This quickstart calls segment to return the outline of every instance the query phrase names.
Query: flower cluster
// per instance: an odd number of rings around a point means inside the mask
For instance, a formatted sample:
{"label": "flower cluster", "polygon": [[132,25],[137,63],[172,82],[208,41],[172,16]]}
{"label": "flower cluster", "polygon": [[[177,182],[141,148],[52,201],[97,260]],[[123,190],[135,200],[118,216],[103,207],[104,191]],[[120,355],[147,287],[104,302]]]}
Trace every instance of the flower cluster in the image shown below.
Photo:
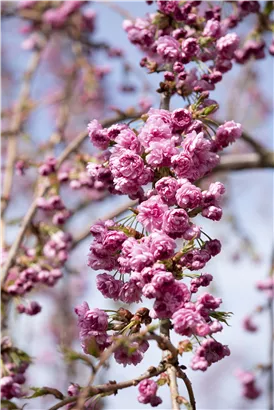
{"label": "flower cluster", "polygon": [[[268,12],[261,11],[259,2],[242,1],[236,2],[227,18],[222,18],[221,7],[218,5],[207,7],[201,1],[192,1],[180,2],[175,0],[167,1],[157,0],[158,11],[143,18],[138,18],[134,21],[125,20],[123,25],[130,41],[145,53],[140,64],[145,67],[151,72],[164,72],[164,81],[160,85],[161,92],[168,90],[171,94],[176,93],[185,97],[189,96],[193,93],[198,92],[214,90],[215,84],[221,81],[224,73],[231,70],[234,61],[243,64],[252,57],[256,59],[264,58],[265,43],[262,34],[266,27],[268,29]],[[239,48],[240,40],[237,34],[228,30],[236,27],[245,17],[252,13],[258,14],[258,29],[252,32],[242,48]],[[261,18],[264,22],[264,29],[260,30]],[[187,68],[188,63],[192,63],[191,68]],[[270,45],[269,52],[272,50]]]}
{"label": "flower cluster", "polygon": [[262,392],[256,385],[256,380],[254,372],[250,372],[239,370],[236,373],[237,378],[238,378],[242,385],[242,396],[248,399],[252,400],[256,399],[260,396]]}
{"label": "flower cluster", "polygon": [[[57,30],[61,30],[67,27],[68,24],[74,27],[74,29],[79,30],[83,33],[93,33],[95,26],[95,20],[96,14],[94,10],[81,10],[82,6],[87,2],[83,1],[64,1],[59,3],[44,1],[33,1],[22,1],[18,2],[19,15],[30,20],[30,24],[24,27],[24,32],[31,35],[24,41],[23,46],[24,49],[34,49],[40,38],[36,35],[38,30],[42,28],[46,25],[52,29]],[[36,18],[32,20],[32,14],[28,11],[32,11]]]}
{"label": "flower cluster", "polygon": [[[198,291],[200,287],[207,287],[214,278],[209,273],[195,274],[186,272],[203,269],[207,262],[221,251],[221,245],[218,240],[209,238],[193,220],[198,215],[218,222],[222,216],[221,204],[225,189],[222,183],[218,182],[211,183],[207,190],[201,190],[198,181],[210,172],[219,162],[218,152],[241,136],[241,125],[230,121],[218,126],[214,134],[210,133],[204,118],[204,105],[208,98],[208,94],[204,94],[200,100],[187,108],[177,109],[172,112],[162,109],[151,109],[142,118],[144,123],[138,130],[132,129],[127,124],[119,124],[104,129],[96,119],[88,125],[90,139],[95,146],[104,150],[104,162],[88,164],[88,171],[93,178],[104,181],[111,193],[126,194],[131,198],[138,199],[139,203],[130,216],[120,221],[109,220],[96,222],[91,228],[94,239],[90,247],[88,264],[92,269],[107,271],[97,276],[97,287],[104,297],[127,303],[139,302],[145,298],[153,300],[153,307],[149,313],[150,319],[171,319],[175,332],[183,336],[207,337],[222,330],[222,312],[217,312],[222,300],[207,293],[198,295],[195,302],[192,298]],[[210,338],[203,341],[192,362],[192,368],[203,370],[229,354],[229,348]],[[144,351],[141,347],[132,345],[131,349],[127,346],[120,347],[115,354],[116,362],[126,364],[137,363],[142,359]],[[190,285],[180,280],[191,277]],[[88,335],[84,329],[79,332],[83,342],[83,333]],[[135,351],[128,360],[129,350]],[[100,341],[99,337],[98,346],[105,346]],[[90,329],[92,338],[95,329]],[[107,337],[105,332],[103,339]]]}
{"label": "flower cluster", "polygon": [[158,387],[157,383],[154,381],[150,379],[146,379],[141,381],[138,387],[139,392],[140,394],[138,397],[138,401],[143,404],[151,404],[152,407],[155,407],[162,403],[162,399],[158,396],[156,395]]}
{"label": "flower cluster", "polygon": [[[68,233],[48,227],[44,227],[43,235],[45,238],[43,247],[39,246],[32,248],[24,248],[23,253],[18,256],[15,266],[10,269],[7,280],[6,291],[12,296],[23,296],[41,284],[51,287],[55,285],[62,276],[61,269],[65,263],[68,257],[68,253],[72,244],[72,236]],[[22,303],[17,306],[18,313],[26,313],[30,315],[35,315],[41,311],[41,306],[36,302],[32,301],[27,308]]]}
{"label": "flower cluster", "polygon": [[[194,104],[187,109],[178,109],[171,112],[161,109],[150,109],[147,115],[143,116],[144,124],[138,131],[131,129],[127,124],[118,124],[104,129],[95,119],[89,124],[88,129],[91,142],[96,146],[106,151],[101,162],[88,164],[88,173],[94,180],[104,184],[111,193],[128,195],[133,199],[138,199],[142,202],[145,198],[143,187],[150,183],[157,182],[156,189],[150,193],[149,207],[153,208],[153,202],[158,202],[156,195],[160,196],[162,201],[170,205],[178,205],[183,208],[191,208],[202,207],[204,216],[213,219],[221,218],[217,209],[220,196],[224,191],[223,187],[214,184],[208,192],[202,192],[192,183],[209,173],[219,162],[219,157],[216,152],[227,146],[241,136],[241,125],[229,120],[218,128],[216,134],[209,137],[207,124],[197,119],[204,115],[204,110],[200,104],[208,100],[204,95],[201,101]],[[159,178],[159,175],[166,178]]]}
{"label": "flower cluster", "polygon": [[12,343],[8,337],[3,337],[1,341],[1,360],[2,364],[1,369],[2,374],[0,383],[1,387],[1,397],[4,401],[4,399],[9,400],[13,398],[19,398],[25,395],[25,393],[22,388],[22,386],[25,382],[26,379],[24,374],[28,366],[30,361],[28,356],[24,353],[18,349],[13,346]]}

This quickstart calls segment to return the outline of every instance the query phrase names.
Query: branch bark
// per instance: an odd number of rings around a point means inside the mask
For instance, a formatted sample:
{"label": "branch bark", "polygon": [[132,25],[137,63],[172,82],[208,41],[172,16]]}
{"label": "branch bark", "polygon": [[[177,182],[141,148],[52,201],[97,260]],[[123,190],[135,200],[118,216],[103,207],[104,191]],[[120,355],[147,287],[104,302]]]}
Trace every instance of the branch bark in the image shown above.
{"label": "branch bark", "polygon": [[21,130],[22,126],[24,106],[29,99],[30,91],[30,86],[31,80],[34,74],[38,67],[45,44],[44,41],[39,48],[33,54],[30,60],[29,66],[27,70],[24,74],[22,84],[17,103],[15,105],[14,110],[11,121],[11,127],[9,133],[6,162],[1,201],[1,218],[4,214],[8,205],[9,200],[12,187],[13,176],[17,150],[17,135]]}

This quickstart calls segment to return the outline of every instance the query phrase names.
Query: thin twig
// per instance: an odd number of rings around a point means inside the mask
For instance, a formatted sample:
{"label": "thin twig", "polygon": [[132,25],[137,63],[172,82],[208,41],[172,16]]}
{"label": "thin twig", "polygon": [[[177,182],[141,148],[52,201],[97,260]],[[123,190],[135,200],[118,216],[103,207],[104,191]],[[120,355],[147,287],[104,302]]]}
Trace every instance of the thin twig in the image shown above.
{"label": "thin twig", "polygon": [[189,397],[189,401],[191,405],[192,409],[190,410],[196,410],[196,403],[194,394],[191,381],[189,379],[185,373],[179,368],[177,368],[177,373],[180,379],[181,378],[183,380],[187,389]]}
{"label": "thin twig", "polygon": [[41,42],[41,44],[39,48],[35,50],[31,57],[29,66],[27,70],[24,74],[22,84],[17,103],[15,105],[14,110],[11,121],[11,126],[8,141],[7,154],[1,201],[1,218],[4,214],[9,202],[12,185],[14,169],[14,165],[16,160],[17,134],[21,131],[24,114],[23,116],[24,108],[29,98],[30,94],[30,86],[32,78],[34,74],[38,67],[45,44]]}
{"label": "thin twig", "polygon": [[[128,201],[128,202],[115,209],[115,210],[107,214],[100,219],[105,220],[112,219],[119,216],[123,213],[127,211],[130,207],[133,207],[136,203],[136,201]],[[75,238],[72,245],[72,249],[79,245],[80,243],[88,237],[90,236],[90,230],[89,228],[85,230]]]}
{"label": "thin twig", "polygon": [[[164,372],[166,369],[166,365],[161,364],[157,367],[151,367],[143,374],[136,378],[122,382],[118,383],[114,382],[110,382],[102,385],[93,386],[89,387],[88,396],[91,397],[95,396],[99,394],[106,393],[116,394],[118,390],[121,390],[129,387],[136,386],[143,380],[157,376]],[[72,403],[77,401],[77,397],[71,397],[63,400],[58,403],[48,410],[57,410],[67,404]],[[79,409],[78,406],[73,409]]]}

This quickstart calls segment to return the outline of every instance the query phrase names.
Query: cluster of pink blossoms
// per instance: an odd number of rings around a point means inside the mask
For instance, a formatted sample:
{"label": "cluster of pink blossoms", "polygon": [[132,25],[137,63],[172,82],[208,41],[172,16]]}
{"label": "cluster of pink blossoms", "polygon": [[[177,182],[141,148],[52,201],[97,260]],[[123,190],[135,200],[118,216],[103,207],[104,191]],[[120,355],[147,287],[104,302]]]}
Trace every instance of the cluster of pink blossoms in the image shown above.
{"label": "cluster of pink blossoms", "polygon": [[138,397],[138,401],[143,404],[151,404],[152,407],[155,407],[162,403],[162,399],[158,396],[156,395],[158,387],[157,383],[155,381],[148,379],[144,379],[146,380],[141,381],[138,387],[139,392],[140,394]]}
{"label": "cluster of pink blossoms", "polygon": [[[260,59],[265,57],[266,43],[262,36],[263,30],[254,30],[248,37],[244,45],[240,48],[240,39],[236,33],[228,31],[236,27],[244,18],[252,13],[258,14],[258,20],[265,18],[266,16],[259,3],[255,1],[239,1],[233,4],[233,8],[227,17],[222,18],[222,9],[219,5],[209,6],[200,1],[189,1],[181,2],[174,0],[165,1],[157,0],[157,13],[147,14],[145,18],[138,18],[134,21],[128,20],[124,21],[124,27],[130,41],[146,54],[140,64],[145,67],[151,72],[164,72],[164,82],[160,84],[161,89],[184,96],[190,95],[194,92],[199,92],[207,90],[214,90],[215,84],[221,81],[223,74],[232,69],[234,60],[241,64],[246,63],[251,58]],[[208,63],[208,72],[201,73],[200,67],[206,67],[204,63]],[[190,70],[185,67],[188,63],[197,64],[197,68],[192,66]],[[269,53],[273,55],[273,43],[269,48]]]}
{"label": "cluster of pink blossoms", "polygon": [[261,395],[262,391],[256,385],[256,380],[254,372],[250,372],[239,370],[236,373],[237,378],[238,378],[242,385],[242,395],[246,398],[252,400],[256,399]]}
{"label": "cluster of pink blossoms", "polygon": [[[14,347],[8,337],[3,337],[1,341],[1,371],[2,375],[0,384],[1,392],[1,400],[9,400],[13,398],[19,398],[25,395],[26,392],[23,390],[22,385],[26,382],[25,372],[29,365],[30,360],[27,355],[18,349]],[[1,406],[5,406],[4,401]]]}
{"label": "cluster of pink blossoms", "polygon": [[[211,171],[219,162],[217,151],[227,146],[241,135],[241,125],[230,121],[218,127],[214,135],[209,134],[206,125],[199,119],[199,112],[203,112],[204,103],[207,99],[207,94],[202,96],[200,102],[185,109],[178,109],[172,112],[161,109],[151,109],[143,116],[144,124],[138,131],[125,124],[118,124],[105,129],[95,120],[89,124],[88,129],[92,143],[99,148],[104,149],[104,163],[88,163],[88,171],[94,178],[105,182],[105,187],[115,194],[126,194],[131,198],[138,198],[139,204],[126,222],[110,220],[97,222],[91,228],[94,239],[90,247],[88,264],[92,269],[108,271],[97,275],[97,288],[107,298],[126,303],[140,302],[145,298],[154,300],[153,307],[149,313],[150,319],[171,319],[175,332],[181,335],[206,338],[198,350],[192,362],[192,369],[206,370],[208,366],[229,354],[229,349],[216,341],[210,336],[222,330],[222,312],[217,312],[222,300],[206,292],[198,295],[195,302],[192,298],[201,288],[208,286],[212,280],[212,274],[192,274],[186,271],[201,270],[210,259],[220,252],[221,244],[217,239],[211,240],[193,220],[198,215],[218,222],[222,217],[221,201],[225,190],[223,184],[219,182],[211,183],[208,190],[201,190],[197,182]],[[108,317],[106,313],[97,309],[89,310],[85,304],[75,309],[79,317],[80,336],[84,350],[87,354],[89,344],[96,342],[100,350],[106,348],[113,338],[106,333],[114,328],[108,326]],[[149,343],[136,343],[131,346],[131,350],[126,346],[120,347],[114,354],[118,363],[135,365],[141,361]],[[188,277],[192,278],[189,284],[180,281]],[[111,335],[117,337],[119,332]],[[115,277],[119,271],[119,278]]]}
{"label": "cluster of pink blossoms", "polygon": [[[72,236],[68,233],[58,230],[54,228],[50,227],[50,235],[44,233],[45,239],[45,243],[43,247],[24,248],[22,255],[18,256],[15,266],[9,270],[9,274],[7,280],[6,292],[12,296],[24,297],[36,287],[42,284],[51,287],[55,285],[62,276],[61,268],[63,267],[68,257],[68,253],[72,244]],[[41,307],[36,301],[31,301],[28,306],[24,306],[21,302],[17,307],[17,311],[20,313],[25,313],[29,315],[35,315],[41,311]]]}

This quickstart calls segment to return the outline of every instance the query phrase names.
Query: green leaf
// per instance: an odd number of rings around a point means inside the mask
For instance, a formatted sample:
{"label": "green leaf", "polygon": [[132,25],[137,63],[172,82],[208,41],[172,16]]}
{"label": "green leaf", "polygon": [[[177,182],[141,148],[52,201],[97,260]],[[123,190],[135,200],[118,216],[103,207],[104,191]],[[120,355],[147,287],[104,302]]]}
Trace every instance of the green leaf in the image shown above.
{"label": "green leaf", "polygon": [[53,388],[47,387],[38,388],[36,387],[31,387],[29,388],[35,392],[30,396],[25,397],[26,399],[30,399],[39,397],[47,395],[50,395],[48,394],[55,396],[57,399],[62,400],[64,397],[62,393],[58,390]]}
{"label": "green leaf", "polygon": [[219,108],[218,104],[213,104],[209,106],[203,109],[205,110],[202,111],[202,115],[206,115],[206,116],[214,112]]}
{"label": "green leaf", "polygon": [[230,325],[227,323],[227,319],[229,319],[233,313],[231,312],[213,311],[212,310],[209,314],[209,316],[213,317],[213,318],[218,320],[219,321],[224,323],[228,326]]}
{"label": "green leaf", "polygon": [[8,400],[3,399],[2,401],[1,399],[1,406],[2,408],[6,408],[10,410],[17,409],[18,409],[18,408],[15,403],[12,402]]}

